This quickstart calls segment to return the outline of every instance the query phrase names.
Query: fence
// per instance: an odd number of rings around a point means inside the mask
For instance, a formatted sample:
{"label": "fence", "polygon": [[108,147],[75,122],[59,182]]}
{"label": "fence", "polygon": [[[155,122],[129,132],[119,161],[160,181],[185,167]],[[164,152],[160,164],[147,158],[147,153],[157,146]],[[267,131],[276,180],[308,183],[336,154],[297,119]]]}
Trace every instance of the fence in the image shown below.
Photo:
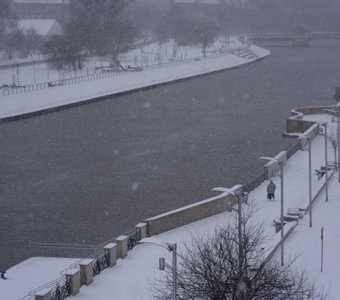
{"label": "fence", "polygon": [[64,275],[58,279],[51,282],[36,289],[31,291],[28,295],[24,297],[19,299],[20,300],[34,300],[37,293],[42,290],[50,290],[51,292],[51,300],[63,300],[67,297],[71,295],[70,280],[66,275]]}
{"label": "fence", "polygon": [[215,58],[221,56],[225,55],[230,53],[221,53],[219,54],[210,55],[206,57],[195,57],[183,60],[175,61],[171,61],[164,63],[160,63],[148,65],[143,66],[141,70],[117,70],[103,71],[100,73],[89,74],[72,78],[56,80],[54,81],[45,82],[23,86],[16,86],[2,87],[2,96],[8,96],[30,92],[60,86],[64,86],[86,82],[93,80],[113,77],[118,76],[123,76],[131,73],[132,72],[136,72],[144,70],[150,70],[183,64],[191,62]]}

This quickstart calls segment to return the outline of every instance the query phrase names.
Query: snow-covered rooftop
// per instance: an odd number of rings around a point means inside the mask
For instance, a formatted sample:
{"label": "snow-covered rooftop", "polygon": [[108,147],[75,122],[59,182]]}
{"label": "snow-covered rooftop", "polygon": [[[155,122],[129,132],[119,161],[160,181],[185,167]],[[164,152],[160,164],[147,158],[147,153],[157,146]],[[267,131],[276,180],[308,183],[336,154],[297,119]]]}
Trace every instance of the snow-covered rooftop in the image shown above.
{"label": "snow-covered rooftop", "polygon": [[39,4],[68,4],[69,2],[69,0],[14,0],[15,3]]}
{"label": "snow-covered rooftop", "polygon": [[44,19],[22,19],[17,22],[19,23],[18,24],[19,28],[24,29],[22,30],[34,29],[37,33],[38,34],[45,37],[51,36],[60,35],[62,34],[62,30],[60,25],[56,20]]}

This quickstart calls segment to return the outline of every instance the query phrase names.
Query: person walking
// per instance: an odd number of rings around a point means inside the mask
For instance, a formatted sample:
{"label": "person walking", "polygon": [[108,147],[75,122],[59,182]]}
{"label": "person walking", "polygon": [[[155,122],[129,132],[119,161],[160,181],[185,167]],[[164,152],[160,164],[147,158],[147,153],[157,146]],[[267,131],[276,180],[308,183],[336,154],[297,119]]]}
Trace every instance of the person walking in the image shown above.
{"label": "person walking", "polygon": [[276,186],[271,179],[270,182],[267,187],[267,199],[271,200],[271,199],[275,200],[275,194]]}

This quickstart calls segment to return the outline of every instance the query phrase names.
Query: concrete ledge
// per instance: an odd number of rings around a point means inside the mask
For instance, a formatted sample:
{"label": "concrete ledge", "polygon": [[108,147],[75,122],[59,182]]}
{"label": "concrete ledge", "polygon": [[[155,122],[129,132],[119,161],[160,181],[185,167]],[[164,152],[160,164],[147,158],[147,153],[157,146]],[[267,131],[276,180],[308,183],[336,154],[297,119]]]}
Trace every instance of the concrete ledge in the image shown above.
{"label": "concrete ledge", "polygon": [[307,121],[302,119],[303,115],[320,114],[322,114],[324,109],[331,109],[336,110],[338,109],[337,105],[334,105],[330,106],[308,107],[295,109],[291,110],[292,116],[286,120],[286,132],[289,133],[303,133],[309,129],[312,125],[317,124],[317,122]]}
{"label": "concrete ledge", "polygon": [[[229,192],[224,192],[219,195],[175,210],[162,214],[146,219],[145,221],[147,224],[147,228],[149,236],[155,235],[190,223],[219,213],[225,212],[229,206],[237,203],[237,198]],[[231,189],[231,191],[234,191],[240,187],[238,185]]]}
{"label": "concrete ledge", "polygon": [[273,158],[277,160],[277,161],[268,161],[264,167],[266,179],[270,179],[272,177],[276,175],[274,174],[280,170],[280,166],[279,163],[281,163],[284,165],[286,164],[287,158],[287,153],[286,151],[282,151]]}

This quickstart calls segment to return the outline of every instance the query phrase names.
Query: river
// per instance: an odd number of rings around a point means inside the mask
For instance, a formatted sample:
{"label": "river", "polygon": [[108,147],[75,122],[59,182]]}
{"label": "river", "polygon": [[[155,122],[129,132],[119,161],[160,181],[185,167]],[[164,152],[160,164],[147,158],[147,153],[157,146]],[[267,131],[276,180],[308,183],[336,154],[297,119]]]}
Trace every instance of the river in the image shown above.
{"label": "river", "polygon": [[107,100],[0,125],[0,154],[1,166],[0,181],[1,195],[0,210],[1,214],[0,265],[5,268],[32,255],[81,256],[92,246],[124,233],[145,218],[216,195],[210,190],[217,186],[230,187],[247,182],[262,170],[264,163],[257,158],[262,155],[273,156],[293,144],[292,138],[282,138],[286,119],[294,107],[335,104],[334,89],[340,80],[340,48],[271,48],[272,55],[266,59],[238,68],[224,71]]}

